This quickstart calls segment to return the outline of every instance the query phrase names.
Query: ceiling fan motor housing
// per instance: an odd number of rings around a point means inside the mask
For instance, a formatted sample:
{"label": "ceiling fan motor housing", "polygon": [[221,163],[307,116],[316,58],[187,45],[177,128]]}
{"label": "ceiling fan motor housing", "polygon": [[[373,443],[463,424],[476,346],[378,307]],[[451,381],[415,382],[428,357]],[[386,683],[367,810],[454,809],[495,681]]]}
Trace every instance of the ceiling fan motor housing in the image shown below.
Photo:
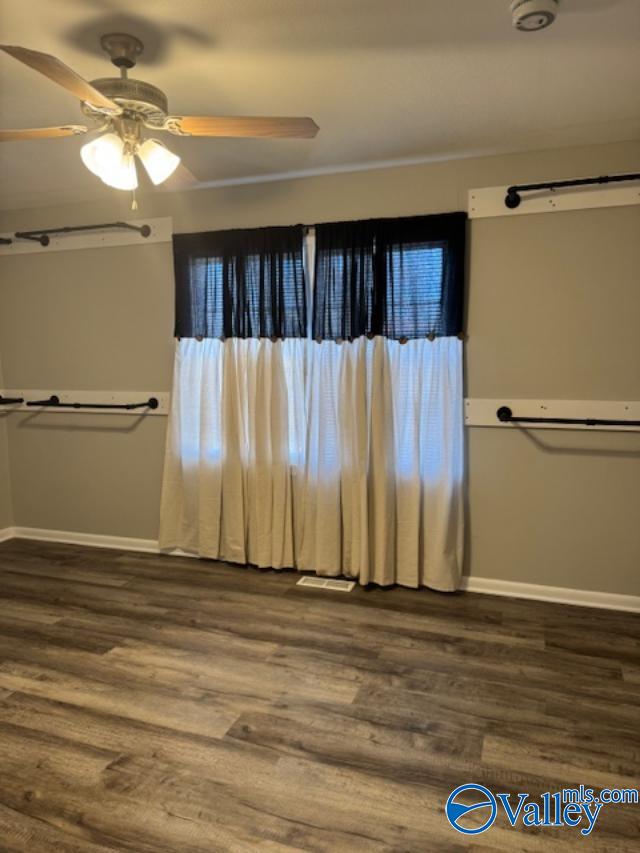
{"label": "ceiling fan motor housing", "polygon": [[[125,111],[133,114],[146,121],[162,122],[168,113],[168,103],[166,95],[158,88],[144,81],[128,78],[102,78],[91,81],[91,85],[107,97],[114,101]],[[82,108],[86,115],[94,116],[96,111],[84,102]]]}

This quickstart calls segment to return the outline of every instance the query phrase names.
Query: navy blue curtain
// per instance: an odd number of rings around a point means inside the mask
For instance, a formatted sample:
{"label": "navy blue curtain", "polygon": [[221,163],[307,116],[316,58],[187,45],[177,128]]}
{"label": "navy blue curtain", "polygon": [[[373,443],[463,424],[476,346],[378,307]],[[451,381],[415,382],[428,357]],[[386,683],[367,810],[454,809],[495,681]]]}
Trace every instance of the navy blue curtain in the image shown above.
{"label": "navy blue curtain", "polygon": [[439,215],[331,223],[316,226],[316,239],[313,335],[316,339],[350,340],[363,335],[383,335],[397,340],[430,336],[452,336],[462,333],[465,254],[466,213],[452,213]]}
{"label": "navy blue curtain", "polygon": [[175,337],[241,337],[267,337],[271,338],[304,337],[307,333],[306,291],[303,256],[303,226],[293,226],[174,235],[173,243],[176,290]]}
{"label": "navy blue curtain", "polygon": [[[312,330],[315,339],[351,340],[362,335],[381,335],[397,339],[457,335],[462,332],[465,255],[466,213],[331,223],[316,225],[315,280]],[[177,337],[305,337],[307,333],[307,308],[303,250],[304,230],[301,225],[294,226],[175,235],[173,243],[176,284],[176,314],[175,333]]]}

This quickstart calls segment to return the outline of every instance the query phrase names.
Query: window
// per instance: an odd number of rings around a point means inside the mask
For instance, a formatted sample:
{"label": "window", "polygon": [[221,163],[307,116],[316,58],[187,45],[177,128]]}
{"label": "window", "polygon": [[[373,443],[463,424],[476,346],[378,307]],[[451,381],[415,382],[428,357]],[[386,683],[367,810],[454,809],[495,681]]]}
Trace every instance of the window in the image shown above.
{"label": "window", "polygon": [[425,337],[458,335],[462,329],[462,301],[464,281],[464,258],[466,214],[455,214],[357,222],[332,223],[316,226],[316,248],[313,335],[315,339],[351,339],[362,336],[382,335],[399,340]]}
{"label": "window", "polygon": [[182,338],[272,337],[281,338],[305,336],[307,319],[302,226],[174,235],[173,243],[176,286],[176,336]]}
{"label": "window", "polygon": [[[445,247],[441,244],[416,243],[406,245],[401,251],[391,247],[386,256],[386,292],[385,297],[388,307],[388,315],[391,320],[384,332],[391,337],[402,337],[402,331],[424,328],[433,331],[438,328],[438,323],[442,301]],[[394,334],[397,325],[400,334]]]}

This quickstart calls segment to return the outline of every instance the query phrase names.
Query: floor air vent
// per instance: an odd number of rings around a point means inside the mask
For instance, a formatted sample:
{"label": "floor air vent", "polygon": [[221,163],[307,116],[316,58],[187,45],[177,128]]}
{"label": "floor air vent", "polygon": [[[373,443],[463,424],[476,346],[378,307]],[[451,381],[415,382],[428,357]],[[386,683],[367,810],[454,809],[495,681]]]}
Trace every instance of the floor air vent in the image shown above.
{"label": "floor air vent", "polygon": [[297,583],[297,585],[335,591],[350,592],[355,586],[355,582],[340,579],[326,578],[311,576],[303,576]]}

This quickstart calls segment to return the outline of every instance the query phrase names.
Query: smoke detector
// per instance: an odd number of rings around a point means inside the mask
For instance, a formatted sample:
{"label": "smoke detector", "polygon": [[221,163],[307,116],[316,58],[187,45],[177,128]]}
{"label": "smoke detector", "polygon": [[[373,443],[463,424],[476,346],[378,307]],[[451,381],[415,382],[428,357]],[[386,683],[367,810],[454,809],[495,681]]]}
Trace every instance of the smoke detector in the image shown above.
{"label": "smoke detector", "polygon": [[557,17],[560,0],[513,0],[510,4],[513,26],[519,30],[529,32],[543,29],[551,25]]}

